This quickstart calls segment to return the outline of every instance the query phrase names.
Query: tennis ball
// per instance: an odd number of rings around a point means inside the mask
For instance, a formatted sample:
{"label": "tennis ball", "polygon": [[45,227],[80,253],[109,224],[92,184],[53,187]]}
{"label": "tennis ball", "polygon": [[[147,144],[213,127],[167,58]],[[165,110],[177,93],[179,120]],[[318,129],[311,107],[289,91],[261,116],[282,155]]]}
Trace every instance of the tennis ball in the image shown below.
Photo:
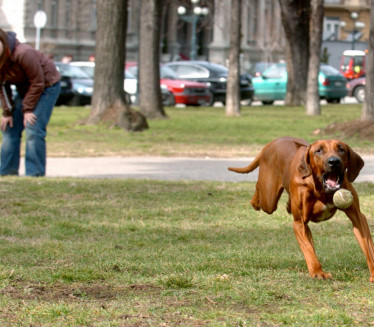
{"label": "tennis ball", "polygon": [[351,192],[349,190],[345,189],[340,189],[336,191],[333,196],[333,202],[337,208],[342,209],[346,209],[350,207],[353,201],[353,197]]}

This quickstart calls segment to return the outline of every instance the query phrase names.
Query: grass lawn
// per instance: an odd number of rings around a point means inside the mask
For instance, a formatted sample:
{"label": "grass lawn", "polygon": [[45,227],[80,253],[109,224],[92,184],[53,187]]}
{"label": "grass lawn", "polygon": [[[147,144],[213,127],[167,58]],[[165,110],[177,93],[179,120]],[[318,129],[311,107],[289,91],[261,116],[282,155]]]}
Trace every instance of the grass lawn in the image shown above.
{"label": "grass lawn", "polygon": [[109,129],[105,126],[86,126],[79,123],[89,114],[90,108],[55,107],[48,129],[48,156],[58,157],[65,156],[111,156],[115,155],[128,156],[138,155],[167,156],[217,157],[254,156],[264,144],[280,136],[294,136],[313,141],[317,139],[336,137],[348,142],[357,152],[374,153],[372,140],[367,140],[355,137],[347,139],[342,135],[325,136],[313,133],[317,130],[325,128],[329,124],[360,119],[362,105],[354,104],[344,105],[328,105],[322,106],[322,116],[306,116],[304,108],[298,107],[270,106],[262,106],[242,107],[242,117],[226,117],[223,107],[204,107],[166,108],[169,119],[149,120],[150,130],[138,133],[130,133],[118,128]]}
{"label": "grass lawn", "polygon": [[[277,326],[281,325],[304,326],[368,326],[374,323],[374,286],[369,283],[369,273],[365,259],[353,235],[348,219],[341,213],[328,222],[312,225],[318,255],[325,269],[333,274],[333,280],[323,281],[309,278],[305,262],[292,231],[292,218],[285,211],[286,198],[282,197],[278,212],[270,216],[250,209],[249,200],[254,190],[254,183],[180,182],[113,180],[3,178],[0,185],[1,198],[0,245],[1,249],[0,270],[0,326]],[[363,210],[369,219],[370,227],[374,229],[373,184],[358,184]]]}
{"label": "grass lawn", "polygon": [[[331,221],[311,225],[317,253],[325,270],[332,274],[333,279],[325,281],[310,279],[306,265],[293,233],[292,218],[286,211],[286,196],[282,197],[278,210],[271,216],[253,210],[249,203],[255,183],[188,182],[100,179],[4,177],[0,185],[0,326],[271,326],[374,326],[374,285],[370,284],[366,261],[354,237],[349,219],[339,212]],[[307,117],[301,108],[273,107],[244,107],[242,117],[229,118],[224,116],[223,108],[166,108],[170,119],[149,121],[150,129],[142,133],[128,133],[116,128],[109,129],[105,126],[86,126],[78,123],[90,113],[88,108],[56,108],[49,126],[48,147],[50,156],[135,155],[246,156],[253,155],[267,142],[279,136],[290,135],[313,140],[322,137],[312,132],[331,123],[359,119],[361,111],[360,105],[331,105],[322,107],[323,115],[319,117]],[[357,183],[362,210],[368,218],[369,226],[374,232],[374,183]],[[354,138],[346,140],[357,152],[372,153],[370,141]]]}

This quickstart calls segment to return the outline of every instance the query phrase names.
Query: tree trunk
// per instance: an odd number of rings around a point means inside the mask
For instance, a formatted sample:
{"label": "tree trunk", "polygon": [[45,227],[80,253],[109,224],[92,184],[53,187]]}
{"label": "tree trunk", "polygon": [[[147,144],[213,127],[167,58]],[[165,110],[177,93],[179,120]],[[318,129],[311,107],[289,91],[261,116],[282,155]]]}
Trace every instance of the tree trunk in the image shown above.
{"label": "tree trunk", "polygon": [[231,3],[230,35],[229,65],[228,79],[227,82],[226,105],[226,116],[240,116],[240,44],[241,22],[241,0],[232,0]]}
{"label": "tree trunk", "polygon": [[163,108],[160,85],[160,30],[162,14],[162,0],[141,0],[140,33],[139,64],[139,104],[141,113],[148,118],[164,118],[166,115]]}
{"label": "tree trunk", "polygon": [[309,31],[310,9],[310,0],[300,0],[296,1],[292,0],[279,0],[281,11],[281,20],[285,31],[287,47],[287,71],[288,75],[287,90],[285,102],[286,105],[296,106],[305,104],[307,81],[309,57]]}
{"label": "tree trunk", "polygon": [[323,6],[324,0],[312,0],[311,3],[310,31],[310,52],[309,65],[307,86],[306,101],[306,113],[309,115],[321,115],[320,99],[318,89],[318,77],[320,66],[320,59],[322,38],[323,24],[324,8]]}
{"label": "tree trunk", "polygon": [[108,122],[112,125],[116,125],[132,131],[137,130],[141,130],[148,127],[145,118],[139,113],[134,111],[126,104],[124,88],[124,69],[126,45],[127,19],[127,0],[97,0],[97,27],[96,36],[94,90],[92,100],[92,110],[86,122],[90,124],[96,124],[100,122]]}
{"label": "tree trunk", "polygon": [[368,53],[366,56],[366,69],[367,71],[366,76],[366,80],[365,99],[363,105],[361,117],[361,121],[374,122],[374,1],[370,1],[370,30],[368,46]]}

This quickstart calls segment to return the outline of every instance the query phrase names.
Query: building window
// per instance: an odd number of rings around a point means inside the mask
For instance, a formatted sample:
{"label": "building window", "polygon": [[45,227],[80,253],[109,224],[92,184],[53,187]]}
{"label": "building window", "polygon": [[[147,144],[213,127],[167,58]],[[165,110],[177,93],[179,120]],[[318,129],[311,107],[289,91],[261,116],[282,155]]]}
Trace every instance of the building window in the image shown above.
{"label": "building window", "polygon": [[43,10],[44,8],[44,0],[38,0],[37,5],[37,9],[39,10]]}
{"label": "building window", "polygon": [[65,25],[64,27],[66,32],[66,36],[69,37],[69,33],[71,29],[71,0],[66,0],[65,7]]}
{"label": "building window", "polygon": [[247,23],[248,35],[248,43],[251,44],[255,44],[256,40],[257,31],[258,19],[258,1],[252,1],[254,2],[249,2],[248,11],[248,19]]}
{"label": "building window", "polygon": [[96,31],[97,30],[97,26],[96,11],[96,0],[93,0],[92,6],[91,21],[92,31]]}
{"label": "building window", "polygon": [[57,28],[58,22],[58,5],[57,0],[52,0],[51,5],[51,12],[50,16],[51,20],[50,26],[53,28]]}
{"label": "building window", "polygon": [[323,29],[323,40],[326,41],[339,40],[340,38],[340,22],[339,18],[335,17],[326,17],[324,18]]}
{"label": "building window", "polygon": [[341,4],[341,0],[325,0],[325,4],[329,4],[329,5],[333,4],[337,4],[337,5]]}

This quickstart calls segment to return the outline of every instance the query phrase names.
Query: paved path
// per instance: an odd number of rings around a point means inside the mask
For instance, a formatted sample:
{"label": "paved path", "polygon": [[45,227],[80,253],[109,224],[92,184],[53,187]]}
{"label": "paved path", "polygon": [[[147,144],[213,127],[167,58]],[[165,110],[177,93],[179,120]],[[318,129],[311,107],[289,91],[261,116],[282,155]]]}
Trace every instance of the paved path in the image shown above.
{"label": "paved path", "polygon": [[[255,181],[257,178],[257,170],[247,175],[238,174],[227,170],[227,166],[242,167],[247,165],[253,158],[234,158],[216,159],[208,158],[202,159],[190,158],[148,157],[96,157],[92,158],[47,158],[47,176],[52,177],[71,177],[94,178],[130,178],[149,179],[172,180],[200,180],[223,181],[231,181],[235,182],[244,181]],[[365,165],[359,176],[356,180],[358,182],[367,181],[374,182],[374,156],[364,156]],[[20,174],[24,175],[23,161]]]}

